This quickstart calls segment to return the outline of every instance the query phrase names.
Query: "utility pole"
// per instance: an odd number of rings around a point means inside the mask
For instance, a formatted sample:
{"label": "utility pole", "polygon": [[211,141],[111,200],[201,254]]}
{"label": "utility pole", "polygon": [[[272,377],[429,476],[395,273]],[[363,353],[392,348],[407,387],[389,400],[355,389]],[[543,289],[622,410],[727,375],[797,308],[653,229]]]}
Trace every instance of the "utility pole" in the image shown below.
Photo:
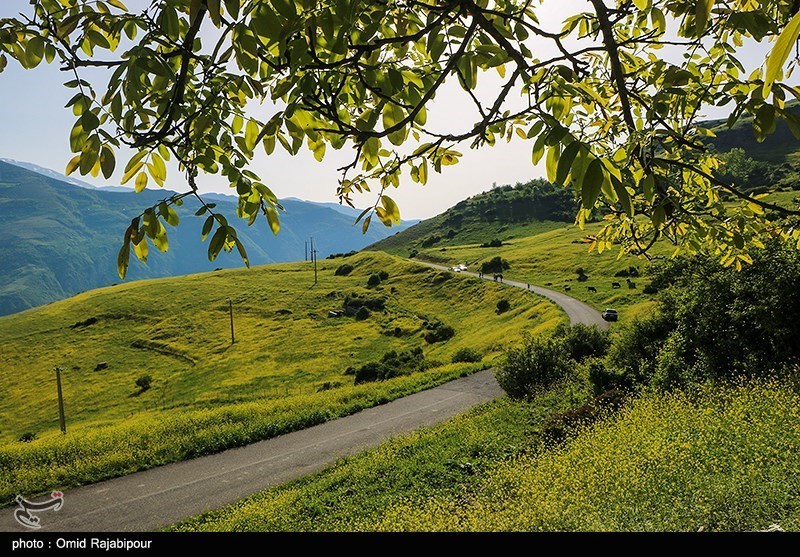
{"label": "utility pole", "polygon": [[313,237],[311,237],[311,256],[314,266],[314,284],[315,286],[318,282],[317,275],[317,260],[316,256],[317,250],[314,248]]}
{"label": "utility pole", "polygon": [[230,318],[231,340],[231,344],[235,344],[234,325],[234,320],[232,304],[232,301],[229,297],[229,306]]}
{"label": "utility pole", "polygon": [[58,403],[59,415],[59,423],[62,434],[66,434],[65,411],[64,413],[63,395],[62,391],[61,374],[62,369],[59,367],[55,367],[54,370],[56,374],[57,386]]}
{"label": "utility pole", "polygon": [[307,261],[308,261],[308,241],[305,241],[305,253],[304,260]]}

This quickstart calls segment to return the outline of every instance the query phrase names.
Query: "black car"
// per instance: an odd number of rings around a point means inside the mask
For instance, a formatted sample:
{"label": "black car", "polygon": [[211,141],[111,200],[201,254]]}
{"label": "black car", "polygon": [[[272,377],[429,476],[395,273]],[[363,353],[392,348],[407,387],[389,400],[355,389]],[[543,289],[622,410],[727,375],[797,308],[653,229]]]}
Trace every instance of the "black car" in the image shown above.
{"label": "black car", "polygon": [[607,321],[618,321],[618,313],[616,309],[606,308],[601,314],[602,318]]}

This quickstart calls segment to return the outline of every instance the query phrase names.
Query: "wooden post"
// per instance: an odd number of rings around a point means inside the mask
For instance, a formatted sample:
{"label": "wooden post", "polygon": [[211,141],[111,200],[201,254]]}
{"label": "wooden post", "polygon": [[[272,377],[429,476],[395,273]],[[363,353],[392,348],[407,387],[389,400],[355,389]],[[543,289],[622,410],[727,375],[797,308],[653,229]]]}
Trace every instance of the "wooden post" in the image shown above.
{"label": "wooden post", "polygon": [[231,336],[231,344],[235,344],[234,322],[233,310],[232,305],[232,301],[233,300],[229,299],[230,322]]}
{"label": "wooden post", "polygon": [[66,434],[66,430],[65,415],[64,409],[62,388],[61,377],[61,367],[55,367],[57,386],[59,417],[60,431],[61,429],[62,434]]}

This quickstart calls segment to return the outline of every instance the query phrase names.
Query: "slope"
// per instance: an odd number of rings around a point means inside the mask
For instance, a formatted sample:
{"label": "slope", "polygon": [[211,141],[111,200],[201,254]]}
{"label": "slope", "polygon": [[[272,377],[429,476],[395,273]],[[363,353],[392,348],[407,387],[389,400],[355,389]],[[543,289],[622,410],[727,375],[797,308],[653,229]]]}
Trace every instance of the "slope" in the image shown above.
{"label": "slope", "polygon": [[[551,303],[522,290],[430,269],[381,253],[368,253],[319,262],[319,284],[309,263],[283,264],[137,282],[92,291],[0,320],[0,495],[24,488],[27,492],[85,482],[229,447],[304,427],[431,386],[475,369],[483,364],[449,364],[454,353],[462,348],[473,348],[488,362],[522,330],[541,331],[564,320],[564,315]],[[417,371],[400,370],[398,377],[375,383],[356,384],[346,368],[382,360],[389,352],[406,352],[421,347]],[[58,435],[55,387],[52,366],[61,365],[69,435]],[[441,322],[454,328],[454,337],[433,343],[422,339]],[[361,305],[373,307],[364,317],[333,316],[328,312]],[[368,277],[383,270],[390,275],[376,287],[366,288]],[[233,304],[236,342],[231,345],[227,299]],[[508,299],[513,309],[500,315],[494,312],[499,299]],[[143,375],[151,376],[151,388],[142,391],[134,382]],[[338,276],[334,273],[343,262],[355,267],[348,276]],[[16,441],[28,432],[39,438],[30,444]]]}

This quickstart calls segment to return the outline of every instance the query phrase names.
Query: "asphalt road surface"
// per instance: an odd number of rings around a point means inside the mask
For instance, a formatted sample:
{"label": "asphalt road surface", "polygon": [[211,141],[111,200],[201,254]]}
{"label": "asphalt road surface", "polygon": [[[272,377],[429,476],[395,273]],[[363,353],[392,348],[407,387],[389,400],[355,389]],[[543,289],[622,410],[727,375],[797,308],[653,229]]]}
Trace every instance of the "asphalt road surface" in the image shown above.
{"label": "asphalt road surface", "polygon": [[[57,512],[50,510],[37,513],[42,531],[149,531],[165,527],[183,519],[229,504],[270,487],[319,471],[342,457],[376,446],[394,436],[444,421],[477,405],[503,395],[490,369],[464,378],[329,422],[236,449],[163,466],[86,486],[64,491],[62,508]],[[531,285],[531,291],[549,298],[564,309],[572,323],[582,323],[607,328],[607,324],[593,308],[562,293]],[[16,507],[0,509],[0,531],[34,531],[19,524],[14,517]],[[527,284],[505,280],[505,285],[527,289]],[[50,500],[45,497],[36,499],[40,502]],[[430,264],[434,268],[447,269],[441,266]]]}
{"label": "asphalt road surface", "polygon": [[[594,325],[601,329],[608,329],[609,325],[606,321],[602,319],[601,313],[590,306],[564,293],[533,285],[530,285],[530,291],[547,298],[551,300],[561,307],[569,317],[572,324],[582,323],[588,325]],[[523,289],[528,290],[528,284],[504,279],[502,284]],[[417,261],[418,263],[441,270],[448,270],[448,267],[427,262]],[[467,275],[480,278],[478,274],[473,272],[463,271],[459,274]],[[492,281],[493,279],[491,275],[484,275],[484,280]]]}

